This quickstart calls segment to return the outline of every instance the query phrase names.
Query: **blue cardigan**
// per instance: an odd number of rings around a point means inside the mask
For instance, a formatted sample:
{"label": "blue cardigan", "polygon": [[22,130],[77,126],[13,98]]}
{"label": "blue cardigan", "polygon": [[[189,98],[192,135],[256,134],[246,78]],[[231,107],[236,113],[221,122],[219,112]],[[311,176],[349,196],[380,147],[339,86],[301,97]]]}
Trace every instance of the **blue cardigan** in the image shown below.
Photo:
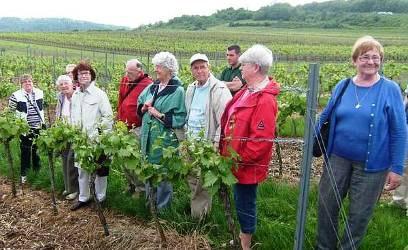
{"label": "blue cardigan", "polygon": [[[406,119],[402,97],[399,86],[395,82],[382,76],[377,84],[380,84],[380,90],[377,96],[377,103],[372,105],[371,110],[371,121],[367,128],[368,143],[368,147],[365,164],[365,172],[378,172],[390,169],[393,172],[402,175],[404,166],[404,162],[406,149],[407,133]],[[320,126],[326,121],[331,110],[333,109],[334,103],[342,87],[345,83],[345,78],[337,84],[327,105],[321,115],[315,131],[320,131]],[[330,156],[333,149],[333,142],[336,120],[335,109],[330,118],[330,127],[328,144],[327,149],[327,155]],[[356,124],[350,124],[351,129]]]}

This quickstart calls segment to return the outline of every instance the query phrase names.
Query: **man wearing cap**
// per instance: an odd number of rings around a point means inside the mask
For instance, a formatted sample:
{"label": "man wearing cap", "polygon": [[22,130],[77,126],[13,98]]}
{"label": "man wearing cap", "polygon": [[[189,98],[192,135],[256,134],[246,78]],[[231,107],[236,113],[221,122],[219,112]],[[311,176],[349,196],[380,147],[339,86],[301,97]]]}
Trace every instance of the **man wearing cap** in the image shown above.
{"label": "man wearing cap", "polygon": [[225,82],[225,83],[230,90],[232,95],[233,95],[239,91],[245,84],[245,82],[242,77],[240,66],[239,59],[241,53],[241,49],[239,45],[232,45],[227,48],[227,53],[226,55],[229,66],[223,70],[220,76],[220,80]]}
{"label": "man wearing cap", "polygon": [[[204,130],[204,135],[207,140],[212,142],[217,149],[220,138],[220,120],[228,101],[232,99],[231,93],[225,84],[214,77],[210,70],[209,60],[205,54],[196,54],[191,57],[190,62],[192,74],[196,80],[188,86],[186,93],[185,103],[187,111],[187,120],[186,122],[187,136],[191,138],[197,137],[200,131]],[[188,178],[188,182],[192,192],[191,199],[191,215],[195,218],[201,219],[211,210],[211,197],[207,191],[202,186],[202,181],[199,174],[191,174]]]}
{"label": "man wearing cap", "polygon": [[[138,98],[141,92],[154,81],[146,74],[144,72],[141,62],[136,59],[131,59],[126,64],[126,75],[122,79],[120,83],[117,113],[117,120],[125,122],[127,125],[129,130],[133,131],[139,140],[140,135],[141,117],[137,115]],[[144,191],[144,183],[139,181],[135,174],[129,169],[125,167],[125,176],[128,182],[128,192],[131,194],[137,191]]]}

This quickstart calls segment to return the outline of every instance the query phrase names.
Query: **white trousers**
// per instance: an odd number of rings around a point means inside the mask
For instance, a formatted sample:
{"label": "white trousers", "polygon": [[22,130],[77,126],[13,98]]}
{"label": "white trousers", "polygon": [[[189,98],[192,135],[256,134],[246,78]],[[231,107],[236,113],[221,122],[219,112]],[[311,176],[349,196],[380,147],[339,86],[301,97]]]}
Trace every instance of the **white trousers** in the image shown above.
{"label": "white trousers", "polygon": [[[79,168],[78,169],[78,176],[79,192],[79,196],[78,200],[82,202],[84,202],[88,201],[91,197],[89,184],[90,180],[90,175],[86,170]],[[107,181],[107,176],[103,177],[96,175],[95,182],[94,181],[95,187],[95,193],[98,200],[99,201],[103,201],[106,199]]]}

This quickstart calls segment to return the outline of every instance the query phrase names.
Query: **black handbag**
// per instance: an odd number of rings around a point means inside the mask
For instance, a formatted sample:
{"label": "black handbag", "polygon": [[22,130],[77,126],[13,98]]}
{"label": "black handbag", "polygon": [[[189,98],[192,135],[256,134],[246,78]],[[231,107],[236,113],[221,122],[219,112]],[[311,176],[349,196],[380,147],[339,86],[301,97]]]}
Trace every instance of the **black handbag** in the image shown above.
{"label": "black handbag", "polygon": [[351,80],[349,77],[344,84],[339,95],[336,100],[334,105],[330,111],[326,121],[322,124],[320,128],[319,133],[315,134],[313,144],[313,156],[316,157],[321,157],[324,153],[326,156],[326,150],[328,145],[330,126],[330,117],[333,112],[340,101]]}

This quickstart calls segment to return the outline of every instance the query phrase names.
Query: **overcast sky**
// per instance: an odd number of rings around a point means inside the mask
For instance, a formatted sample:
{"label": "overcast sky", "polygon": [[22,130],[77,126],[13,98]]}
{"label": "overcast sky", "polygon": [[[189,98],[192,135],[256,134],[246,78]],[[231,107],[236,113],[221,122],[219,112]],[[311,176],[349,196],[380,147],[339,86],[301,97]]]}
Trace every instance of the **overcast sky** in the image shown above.
{"label": "overcast sky", "polygon": [[111,0],[107,1],[73,0],[3,0],[0,5],[0,17],[6,17],[35,18],[48,17],[69,18],[107,24],[119,25],[134,28],[142,24],[148,24],[160,21],[166,21],[174,17],[184,15],[210,15],[218,10],[230,7],[239,8],[245,8],[251,10],[256,10],[263,6],[279,2],[286,2],[295,5],[313,2],[320,2],[328,0],[197,0]]}

